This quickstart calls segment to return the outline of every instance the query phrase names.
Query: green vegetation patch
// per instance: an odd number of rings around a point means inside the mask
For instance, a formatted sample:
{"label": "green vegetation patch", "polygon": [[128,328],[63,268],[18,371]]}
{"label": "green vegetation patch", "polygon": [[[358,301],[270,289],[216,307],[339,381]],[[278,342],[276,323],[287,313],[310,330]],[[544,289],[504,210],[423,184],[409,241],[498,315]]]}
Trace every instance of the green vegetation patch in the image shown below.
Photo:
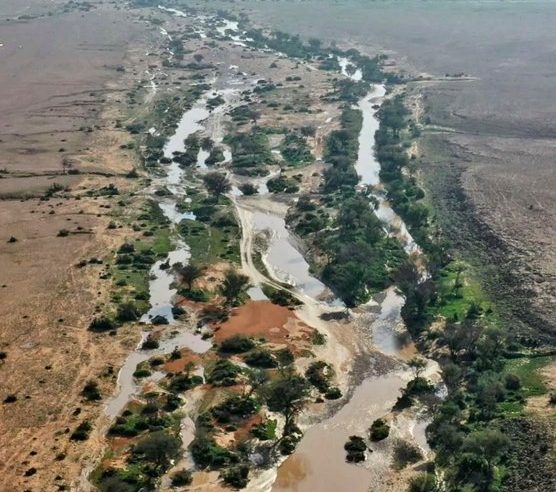
{"label": "green vegetation patch", "polygon": [[520,382],[524,397],[539,396],[547,393],[548,389],[544,378],[540,372],[543,368],[556,360],[556,356],[543,356],[545,357],[522,358],[507,360],[504,365],[503,374],[511,374],[517,376]]}
{"label": "green vegetation patch", "polygon": [[267,134],[255,127],[250,133],[241,133],[234,135],[229,135],[225,137],[224,142],[231,147],[232,155],[232,166],[237,174],[251,176],[264,175],[268,174],[267,166],[273,163],[273,159]]}
{"label": "green vegetation patch", "polygon": [[282,156],[288,165],[295,167],[301,166],[310,163],[313,159],[310,149],[304,136],[291,131],[285,137],[280,146],[280,151]]}
{"label": "green vegetation patch", "polygon": [[189,246],[192,261],[201,264],[209,264],[219,261],[224,260],[239,264],[240,260],[239,242],[240,236],[240,232],[238,226],[228,226],[220,228],[202,222],[185,219],[181,223],[179,227],[179,232]]}

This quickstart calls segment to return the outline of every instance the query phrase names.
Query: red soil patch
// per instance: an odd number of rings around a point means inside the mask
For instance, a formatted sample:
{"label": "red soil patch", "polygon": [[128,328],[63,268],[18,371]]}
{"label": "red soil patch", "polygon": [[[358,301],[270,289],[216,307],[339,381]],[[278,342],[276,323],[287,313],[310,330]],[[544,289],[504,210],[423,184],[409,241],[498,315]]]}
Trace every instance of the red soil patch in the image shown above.
{"label": "red soil patch", "polygon": [[309,341],[313,332],[311,328],[299,320],[294,313],[285,307],[276,305],[268,301],[249,301],[244,305],[233,310],[229,319],[216,328],[214,338],[218,342],[238,334],[254,337],[263,337],[269,342],[277,344],[285,344],[289,345],[301,341]]}
{"label": "red soil patch", "polygon": [[181,355],[181,359],[171,360],[167,361],[163,366],[163,370],[166,372],[176,373],[183,372],[188,364],[191,363],[195,364],[196,367],[200,361],[200,357],[196,354],[186,349],[180,351]]}

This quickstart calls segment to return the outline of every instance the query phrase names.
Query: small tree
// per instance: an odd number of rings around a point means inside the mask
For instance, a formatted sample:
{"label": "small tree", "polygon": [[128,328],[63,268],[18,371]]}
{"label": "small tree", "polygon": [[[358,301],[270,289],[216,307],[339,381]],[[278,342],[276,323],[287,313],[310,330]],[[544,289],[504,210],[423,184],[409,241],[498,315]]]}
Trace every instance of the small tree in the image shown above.
{"label": "small tree", "polygon": [[508,437],[498,430],[485,430],[473,432],[466,437],[463,443],[462,448],[463,451],[475,454],[485,459],[489,467],[492,468],[496,461],[508,448],[510,441]]}
{"label": "small tree", "polygon": [[178,269],[178,274],[183,282],[187,285],[187,290],[192,290],[194,281],[203,275],[204,271],[204,267],[197,265],[193,263],[189,263],[188,265],[182,266]]}
{"label": "small tree", "polygon": [[257,391],[265,384],[269,381],[269,377],[265,371],[257,369],[247,369],[245,373],[248,379],[250,390],[246,396],[251,397]]}
{"label": "small tree", "polygon": [[115,329],[116,327],[115,323],[109,318],[105,316],[101,316],[92,320],[89,326],[89,330],[95,332],[100,332],[109,331]]}
{"label": "small tree", "polygon": [[245,183],[241,185],[240,184],[239,188],[242,193],[247,196],[253,195],[257,193],[258,191],[257,187],[255,186],[251,183]]}
{"label": "small tree", "polygon": [[221,195],[231,190],[231,184],[226,175],[218,172],[212,172],[204,175],[203,178],[204,183],[209,192],[213,193],[217,198]]}
{"label": "small tree", "polygon": [[81,394],[89,401],[97,401],[102,399],[98,385],[98,383],[94,380],[89,380],[84,387]]}
{"label": "small tree", "polygon": [[240,464],[229,468],[221,473],[224,483],[233,487],[237,489],[241,489],[246,487],[248,483],[249,470],[249,466],[245,464]]}
{"label": "small tree", "polygon": [[153,465],[153,470],[157,476],[161,474],[169,465],[172,458],[176,456],[180,448],[178,439],[163,431],[157,431],[150,434],[142,440],[133,448],[132,453],[134,459],[147,462]]}
{"label": "small tree", "polygon": [[254,348],[255,344],[252,339],[244,335],[235,335],[222,341],[219,348],[219,352],[230,354],[235,354],[244,353]]}
{"label": "small tree", "polygon": [[220,291],[226,300],[226,305],[234,305],[238,303],[240,296],[249,288],[249,279],[246,275],[241,274],[236,271],[231,269],[226,272],[224,280],[220,287]]}
{"label": "small tree", "polygon": [[494,368],[500,365],[502,356],[505,346],[505,340],[506,336],[504,332],[500,327],[494,326],[490,326],[484,329],[477,343],[478,363],[480,367],[484,369],[489,368]]}
{"label": "small tree", "polygon": [[381,419],[376,419],[372,424],[370,428],[370,437],[371,441],[379,441],[383,440],[388,437],[390,429],[389,425],[385,421]]}
{"label": "small tree", "polygon": [[409,367],[413,370],[415,378],[419,378],[421,376],[427,365],[427,364],[426,360],[420,357],[412,357],[414,358],[410,359],[407,363]]}
{"label": "small tree", "polygon": [[191,470],[183,469],[177,471],[172,475],[171,482],[172,486],[177,487],[186,486],[191,484],[193,479]]}
{"label": "small tree", "polygon": [[455,297],[460,297],[460,292],[461,288],[465,285],[461,279],[462,274],[465,270],[465,266],[462,262],[457,262],[454,269],[456,273],[456,277],[454,281],[453,290]]}
{"label": "small tree", "polygon": [[118,306],[116,317],[118,321],[123,322],[135,321],[139,319],[140,313],[136,305],[132,302],[126,302]]}
{"label": "small tree", "polygon": [[283,414],[285,418],[285,429],[289,428],[293,423],[295,417],[302,408],[310,393],[310,388],[306,379],[291,372],[282,379],[270,383],[264,390],[267,403],[269,409]]}

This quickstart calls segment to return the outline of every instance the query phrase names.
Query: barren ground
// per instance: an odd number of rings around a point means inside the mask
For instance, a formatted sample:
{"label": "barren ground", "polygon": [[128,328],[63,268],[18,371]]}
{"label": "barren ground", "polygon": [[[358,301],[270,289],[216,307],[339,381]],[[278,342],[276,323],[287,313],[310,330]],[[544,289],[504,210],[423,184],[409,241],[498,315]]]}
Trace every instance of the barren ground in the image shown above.
{"label": "barren ground", "polygon": [[[138,27],[127,13],[107,6],[85,13],[63,7],[66,2],[8,1],[0,4],[0,61],[3,67],[0,73],[0,179],[0,318],[0,349],[7,354],[0,367],[2,376],[1,399],[14,394],[16,402],[2,404],[0,490],[58,490],[68,477],[79,474],[83,449],[79,444],[68,444],[67,436],[83,418],[95,417],[100,407],[82,402],[79,393],[90,377],[102,377],[102,392],[112,392],[114,373],[125,353],[124,346],[107,337],[99,338],[86,330],[96,307],[107,301],[107,283],[99,279],[103,265],[90,265],[77,270],[76,263],[94,257],[106,259],[129,231],[122,229],[106,230],[114,199],[89,197],[84,193],[112,183],[124,189],[130,185],[117,175],[130,170],[134,163],[119,146],[128,137],[113,128],[113,112],[131,76],[115,69],[129,63],[135,54],[129,44],[140,40]],[[44,201],[45,192],[53,183],[68,187],[68,191]],[[80,174],[63,174],[62,162],[65,157]],[[131,343],[135,336],[126,328],[116,338]],[[57,235],[63,228],[71,232],[65,238]],[[101,176],[90,172],[101,171],[111,176]],[[12,235],[18,241],[7,242]],[[142,33],[141,43],[148,37]],[[95,127],[95,132],[83,131]]]}

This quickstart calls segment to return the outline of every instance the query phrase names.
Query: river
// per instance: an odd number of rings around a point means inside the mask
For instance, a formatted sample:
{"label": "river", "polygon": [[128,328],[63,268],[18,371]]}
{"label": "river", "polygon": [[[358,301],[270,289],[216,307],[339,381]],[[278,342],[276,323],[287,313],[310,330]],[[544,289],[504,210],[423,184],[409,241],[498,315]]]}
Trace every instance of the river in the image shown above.
{"label": "river", "polygon": [[[368,324],[366,333],[382,356],[392,358],[397,369],[382,375],[369,375],[356,387],[345,405],[331,417],[307,429],[296,451],[280,465],[274,481],[265,474],[265,486],[257,490],[335,492],[339,490],[366,491],[372,483],[378,483],[388,468],[388,453],[376,450],[362,467],[346,464],[343,446],[348,436],[354,434],[365,435],[373,420],[388,413],[410,376],[399,361],[400,353],[397,341],[397,330],[402,322],[399,314],[404,299],[392,288],[385,293],[378,312]],[[273,281],[286,281],[306,304],[298,311],[301,318],[313,326],[327,327],[318,315],[342,304],[324,302],[323,297],[327,290],[323,283],[313,276],[298,244],[292,239],[284,221],[284,216],[272,202],[263,180],[259,185],[259,197],[241,197],[237,191],[231,197],[237,207],[243,230],[242,249],[243,267],[256,283],[266,279],[246,256],[252,253],[245,246],[256,232],[268,231],[269,246],[264,259]],[[145,351],[138,347],[127,359],[119,374],[117,394],[106,404],[106,415],[113,420],[139,391],[133,376],[137,365],[157,354],[170,353],[174,347],[186,347],[198,353],[206,352],[212,345],[172,316],[175,278],[170,269],[160,269],[163,264],[186,263],[189,259],[189,248],[185,242],[178,240],[174,250],[152,267],[149,288],[151,308],[142,320],[147,326],[155,316],[165,316],[172,331],[163,338],[158,349]],[[386,94],[384,85],[377,85],[357,104],[364,115],[356,168],[361,178],[360,187],[371,186],[379,204],[376,212],[389,232],[400,238],[407,252],[418,253],[418,248],[402,221],[389,206],[381,189],[379,177],[380,166],[373,155],[374,133],[378,127],[377,108]],[[180,213],[176,205],[187,198],[183,171],[176,162],[165,166],[165,175],[154,180],[148,192],[154,197],[156,188],[166,187],[171,194],[155,198],[174,229],[184,218],[194,219],[193,215]],[[205,103],[212,89],[183,115],[176,130],[164,147],[164,155],[172,159],[174,151],[184,151],[184,138],[205,128],[204,121],[210,116]],[[234,43],[244,43],[236,23],[228,21],[217,29],[221,35],[230,34]],[[399,435],[421,434],[423,426],[410,419],[398,431]],[[339,59],[343,74],[357,80],[361,78],[360,69],[349,70],[349,61]],[[338,351],[345,360],[347,351],[335,341],[332,331],[326,349],[330,353]],[[374,307],[365,306],[353,316],[364,319]],[[191,436],[191,420],[184,420],[185,435]],[[175,16],[185,16],[183,12],[172,9],[163,9]],[[200,173],[205,160],[200,155]],[[254,297],[261,295],[260,290],[253,290]],[[366,357],[373,358],[373,348]],[[429,374],[436,369],[429,364]]]}
{"label": "river", "polygon": [[[396,369],[381,375],[369,374],[355,389],[349,401],[334,415],[307,430],[294,453],[284,461],[278,469],[276,480],[272,488],[272,492],[335,492],[342,490],[361,492],[384,489],[389,469],[391,446],[382,442],[373,446],[375,452],[367,453],[367,460],[358,466],[347,463],[343,445],[351,435],[367,436],[369,427],[374,420],[389,414],[401,391],[412,376],[401,363],[403,357],[400,349],[399,334],[403,327],[400,311],[406,300],[392,287],[385,292],[378,315],[370,315],[374,319],[368,323],[368,332],[371,337],[374,348],[394,362]],[[419,249],[401,218],[392,210],[385,197],[379,178],[380,165],[374,154],[374,136],[379,127],[378,110],[386,92],[384,85],[378,83],[357,104],[363,115],[362,128],[359,137],[359,150],[355,167],[360,177],[359,188],[372,186],[372,195],[379,201],[375,213],[383,222],[387,231],[399,238],[408,254],[419,253]],[[394,419],[392,423],[393,434],[416,442],[424,452],[429,451],[424,436],[425,423],[416,417]],[[350,63],[344,58],[339,58],[340,66],[344,75],[356,80],[361,80],[361,73],[358,69],[346,70]],[[370,317],[366,306],[362,306],[359,313],[359,321],[365,324]],[[438,365],[432,361],[428,361],[427,374],[433,376],[438,374]],[[367,357],[374,357],[371,351]]]}

